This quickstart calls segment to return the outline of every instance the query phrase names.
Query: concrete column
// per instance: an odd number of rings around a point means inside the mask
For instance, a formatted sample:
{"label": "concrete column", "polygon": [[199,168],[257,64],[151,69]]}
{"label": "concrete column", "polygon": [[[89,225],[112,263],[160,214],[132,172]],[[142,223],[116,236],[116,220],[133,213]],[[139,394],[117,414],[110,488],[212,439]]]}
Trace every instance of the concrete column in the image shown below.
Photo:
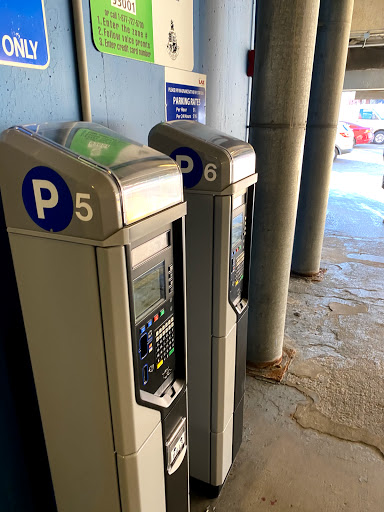
{"label": "concrete column", "polygon": [[292,270],[299,275],[313,275],[319,272],[329,190],[339,109],[343,85],[354,0],[321,0],[310,98],[301,181],[292,263]]}
{"label": "concrete column", "polygon": [[318,17],[319,0],[258,0],[255,57],[255,69],[251,108],[250,141],[256,150],[259,178],[256,194],[251,262],[248,335],[248,361],[256,365],[268,364],[280,360],[282,353],[286,307],[297,205],[299,178],[301,167]]}

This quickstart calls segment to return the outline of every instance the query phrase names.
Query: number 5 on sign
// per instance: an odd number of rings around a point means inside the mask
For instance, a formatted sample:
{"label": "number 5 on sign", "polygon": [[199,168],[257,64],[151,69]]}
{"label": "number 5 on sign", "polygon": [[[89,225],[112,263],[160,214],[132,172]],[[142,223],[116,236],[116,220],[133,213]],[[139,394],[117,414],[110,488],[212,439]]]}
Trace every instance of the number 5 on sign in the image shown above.
{"label": "number 5 on sign", "polygon": [[91,205],[83,200],[88,199],[89,201],[90,197],[90,194],[82,193],[76,193],[76,209],[83,210],[85,211],[85,213],[79,212],[81,211],[76,211],[75,213],[79,220],[87,222],[91,220],[93,217],[93,211]]}

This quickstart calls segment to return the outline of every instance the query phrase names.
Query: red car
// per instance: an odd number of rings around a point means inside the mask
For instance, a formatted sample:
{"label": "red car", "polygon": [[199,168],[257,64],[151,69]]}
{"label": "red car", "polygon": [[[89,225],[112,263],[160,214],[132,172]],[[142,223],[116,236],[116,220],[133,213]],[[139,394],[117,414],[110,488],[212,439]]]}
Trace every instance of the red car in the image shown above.
{"label": "red car", "polygon": [[357,144],[370,143],[373,141],[374,135],[374,131],[370,128],[365,127],[352,123],[348,122],[349,126],[353,130],[354,134],[354,145]]}

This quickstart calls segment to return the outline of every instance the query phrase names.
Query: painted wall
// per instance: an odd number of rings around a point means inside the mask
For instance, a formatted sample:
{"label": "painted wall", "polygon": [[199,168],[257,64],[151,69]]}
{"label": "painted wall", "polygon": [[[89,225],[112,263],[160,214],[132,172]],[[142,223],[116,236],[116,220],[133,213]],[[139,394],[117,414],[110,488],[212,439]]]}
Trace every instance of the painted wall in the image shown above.
{"label": "painted wall", "polygon": [[250,83],[251,79],[246,76],[247,58],[248,49],[253,48],[254,30],[254,0],[200,0],[200,66],[196,70],[207,74],[207,124],[241,139],[247,140],[247,125],[250,96]]}
{"label": "painted wall", "polygon": [[[117,131],[138,142],[146,144],[150,129],[156,124],[165,120],[165,96],[164,67],[157,65],[97,52],[93,44],[90,20],[89,0],[83,0],[84,21],[91,101],[92,117],[93,121],[103,124]],[[195,71],[199,55],[199,1],[195,0],[194,5],[194,41]]]}
{"label": "painted wall", "polygon": [[[45,455],[41,447],[43,441],[27,348],[25,342],[13,274],[5,264],[10,265],[9,248],[3,220],[0,214],[0,245],[2,249],[2,272],[8,275],[7,281],[2,277],[3,291],[8,299],[9,309],[3,310],[0,319],[0,506],[1,512],[55,510],[49,478],[44,472]],[[195,71],[207,74],[207,124],[244,139],[246,134],[249,93],[249,80],[246,76],[246,56],[252,42],[253,10],[254,0],[194,0],[194,39]],[[0,132],[12,125],[41,122],[81,120],[81,112],[71,1],[45,0],[45,5],[50,53],[50,64],[46,70],[36,70],[0,65]],[[84,20],[93,121],[98,122],[142,143],[146,143],[148,133],[154,124],[165,120],[164,67],[98,53],[92,43],[90,20],[89,1],[83,0]],[[36,459],[40,458],[40,472],[36,467]]]}
{"label": "painted wall", "polygon": [[70,2],[59,2],[55,0],[46,0],[45,5],[50,52],[50,64],[46,70],[37,70],[0,65],[0,132],[12,125],[55,120],[67,120],[80,119],[79,102],[74,42],[72,32],[72,14]]}

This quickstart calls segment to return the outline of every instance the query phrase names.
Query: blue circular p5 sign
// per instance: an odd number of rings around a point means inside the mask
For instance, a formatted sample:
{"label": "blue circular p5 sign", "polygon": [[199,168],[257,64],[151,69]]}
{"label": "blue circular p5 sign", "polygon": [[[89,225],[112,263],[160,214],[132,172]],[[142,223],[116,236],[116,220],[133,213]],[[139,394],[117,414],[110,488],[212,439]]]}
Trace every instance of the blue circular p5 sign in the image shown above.
{"label": "blue circular p5 sign", "polygon": [[24,179],[22,187],[22,196],[25,208],[31,218],[38,226],[47,231],[56,232],[64,230],[70,224],[73,214],[73,202],[70,190],[62,177],[56,171],[44,166],[38,166],[31,169],[27,174]]}

